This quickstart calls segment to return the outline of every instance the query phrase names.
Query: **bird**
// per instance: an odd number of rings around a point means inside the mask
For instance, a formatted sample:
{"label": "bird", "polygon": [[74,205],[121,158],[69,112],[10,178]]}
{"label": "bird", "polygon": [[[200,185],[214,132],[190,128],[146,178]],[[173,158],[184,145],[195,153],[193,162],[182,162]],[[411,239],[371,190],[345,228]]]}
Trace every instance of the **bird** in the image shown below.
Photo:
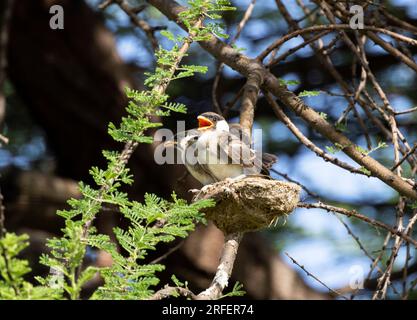
{"label": "bird", "polygon": [[260,175],[269,176],[269,169],[277,160],[277,156],[267,153],[261,154],[255,151],[250,148],[250,138],[244,132],[239,124],[228,124],[224,117],[214,112],[206,112],[201,114],[197,117],[198,123],[198,128],[189,130],[178,139],[175,144],[180,151],[182,161],[190,174],[202,184],[206,185],[221,181],[228,179],[237,179],[252,175]]}

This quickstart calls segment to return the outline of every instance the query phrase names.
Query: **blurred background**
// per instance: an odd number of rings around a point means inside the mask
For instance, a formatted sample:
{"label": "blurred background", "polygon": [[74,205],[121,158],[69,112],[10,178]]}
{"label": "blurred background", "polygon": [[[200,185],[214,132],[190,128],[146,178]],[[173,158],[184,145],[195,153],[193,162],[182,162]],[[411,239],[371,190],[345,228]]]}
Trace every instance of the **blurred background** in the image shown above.
{"label": "blurred background", "polygon": [[[88,172],[91,166],[104,166],[101,149],[120,149],[121,145],[113,142],[106,132],[109,121],[118,123],[128,102],[123,91],[126,86],[143,89],[143,74],[154,67],[154,51],[144,32],[133,25],[129,17],[116,4],[101,11],[97,0],[16,0],[12,11],[8,52],[8,74],[4,89],[7,100],[2,132],[11,141],[0,149],[1,189],[5,200],[6,226],[10,231],[27,232],[31,237],[31,245],[26,251],[35,275],[45,271],[37,263],[37,258],[44,249],[45,239],[58,234],[63,220],[54,214],[71,197],[78,197],[77,181],[91,182]],[[330,299],[335,298],[327,289],[292,262],[285,252],[331,288],[339,290],[347,296],[355,291],[348,288],[351,283],[365,288],[355,293],[357,299],[367,299],[375,285],[376,271],[366,281],[372,260],[365,256],[340,219],[358,236],[372,255],[379,255],[386,234],[359,221],[342,217],[320,210],[300,209],[267,230],[245,235],[237,260],[233,280],[242,282],[249,298],[262,299]],[[284,179],[281,173],[301,183],[328,203],[354,209],[388,224],[394,224],[398,194],[378,179],[352,174],[318,157],[299,142],[275,116],[262,96],[258,101],[254,127],[263,129],[263,150],[277,155],[279,159],[272,174],[275,179]],[[164,262],[168,267],[162,279],[169,279],[171,273],[190,282],[190,289],[203,289],[210,283],[222,245],[222,234],[213,226],[201,226],[185,242],[159,248],[149,259],[162,255],[175,247]],[[128,190],[132,198],[141,199],[146,191],[166,197],[174,190],[182,197],[190,199],[188,189],[200,187],[191,176],[184,178],[184,168],[179,165],[157,166],[153,159],[153,147],[145,145],[139,148],[130,162],[136,183]],[[213,109],[212,87],[219,62],[195,44],[184,63],[209,66],[207,74],[175,81],[168,91],[172,100],[186,103],[189,114],[164,119],[165,127],[175,129],[175,120],[185,120],[190,128],[196,126],[196,114]],[[371,42],[366,48],[370,65],[397,111],[417,106],[416,76],[413,71]],[[274,40],[288,33],[288,25],[278,11],[274,0],[256,1],[253,13],[235,45],[253,58]],[[318,61],[312,50],[307,46],[270,69],[277,77],[287,80],[297,80],[300,84],[289,86],[292,91],[317,90],[341,93],[340,88]],[[228,108],[245,82],[244,78],[229,68],[224,67],[216,93],[221,106]],[[329,121],[335,122],[347,105],[343,97],[324,93],[303,100],[317,111],[326,113]],[[175,33],[184,33],[150,5],[138,15],[153,27],[155,36],[163,48],[171,45],[157,31],[166,28]],[[414,0],[390,0],[383,3],[396,16],[417,26],[417,7]],[[343,77],[351,78],[351,54],[342,43],[332,53],[334,64]],[[226,33],[233,34],[251,0],[234,0],[237,11],[227,13],[224,19]],[[50,30],[49,25],[49,7],[54,4],[62,5],[65,13],[65,26],[63,30]],[[408,113],[397,119],[410,141],[416,141],[417,113]],[[313,142],[324,149],[331,144],[291,113],[290,118]],[[100,231],[108,233],[121,220],[115,213],[103,212],[96,223]],[[354,119],[348,118],[346,124],[349,130],[346,134],[358,145],[366,146],[365,138]],[[372,152],[373,157],[389,167],[392,162],[392,147]],[[305,15],[295,1],[289,0],[284,3],[296,19]],[[383,139],[376,127],[367,120],[366,125],[375,143]],[[303,38],[295,37],[280,48],[279,54],[303,42]],[[91,259],[100,266],[110,262],[99,252],[91,252]],[[411,282],[417,273],[417,262],[413,253],[409,261]],[[228,120],[237,121],[239,113],[239,102],[229,109]],[[401,271],[406,255],[406,247],[400,250],[395,271]],[[339,151],[335,156],[353,166],[353,161]],[[416,59],[417,47],[409,47],[412,57]],[[313,198],[303,191],[302,200],[307,202]],[[127,1],[133,7],[145,3],[141,1]],[[417,292],[413,291],[409,298],[417,298]],[[316,4],[305,1],[312,9]]]}

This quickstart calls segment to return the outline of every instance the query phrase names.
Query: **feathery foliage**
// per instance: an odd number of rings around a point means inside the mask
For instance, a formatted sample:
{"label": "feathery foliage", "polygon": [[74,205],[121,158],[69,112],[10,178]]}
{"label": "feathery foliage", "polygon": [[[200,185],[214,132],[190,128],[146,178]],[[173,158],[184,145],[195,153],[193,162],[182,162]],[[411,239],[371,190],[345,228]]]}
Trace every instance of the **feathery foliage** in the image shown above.
{"label": "feathery foliage", "polygon": [[[184,238],[194,229],[195,223],[206,222],[200,210],[214,204],[210,201],[201,201],[189,204],[173,195],[170,201],[161,199],[154,195],[146,194],[144,204],[129,200],[127,194],[120,190],[121,185],[129,185],[134,181],[126,165],[137,143],[152,143],[152,138],[146,134],[148,129],[160,127],[161,123],[151,121],[157,116],[169,116],[171,112],[186,112],[185,105],[168,101],[168,95],[164,92],[171,81],[207,71],[207,66],[179,65],[186,52],[187,46],[196,41],[207,40],[212,34],[224,37],[221,26],[216,22],[207,24],[203,28],[201,21],[205,19],[220,19],[219,12],[233,9],[226,0],[190,0],[188,9],[180,14],[181,21],[188,29],[188,36],[177,36],[166,30],[160,33],[174,43],[170,50],[161,48],[156,52],[157,64],[154,73],[148,73],[145,83],[149,90],[139,91],[126,88],[126,94],[130,101],[126,109],[128,115],[123,117],[119,126],[109,123],[108,132],[114,140],[125,143],[125,151],[102,151],[107,161],[107,168],[103,169],[96,167],[91,168],[90,173],[96,185],[92,186],[79,182],[79,189],[83,197],[69,200],[70,209],[58,211],[58,215],[65,219],[65,226],[62,231],[64,235],[47,240],[50,253],[41,256],[40,263],[50,268],[51,273],[43,278],[38,276],[39,286],[33,287],[21,278],[30,270],[26,261],[16,259],[16,255],[27,245],[26,236],[6,235],[1,241],[1,252],[4,258],[0,258],[1,275],[0,284],[0,297],[32,298],[36,297],[80,299],[82,287],[99,272],[103,278],[105,283],[92,294],[91,299],[147,299],[153,292],[152,288],[160,282],[156,274],[165,268],[160,264],[141,264],[141,260],[147,256],[149,250],[154,250],[159,243],[171,242],[177,237]],[[108,236],[97,232],[92,223],[103,206],[109,206],[113,209],[120,211],[130,224],[126,229],[114,228],[117,245]],[[89,247],[109,252],[113,260],[112,266],[107,268],[82,267]]]}

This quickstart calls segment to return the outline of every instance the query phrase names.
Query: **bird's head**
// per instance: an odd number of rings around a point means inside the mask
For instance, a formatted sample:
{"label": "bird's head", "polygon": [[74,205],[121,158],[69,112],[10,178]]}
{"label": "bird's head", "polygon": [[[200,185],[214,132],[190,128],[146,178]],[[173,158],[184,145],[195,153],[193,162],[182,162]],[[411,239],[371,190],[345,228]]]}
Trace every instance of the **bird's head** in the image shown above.
{"label": "bird's head", "polygon": [[212,112],[206,112],[201,114],[197,117],[199,126],[198,125],[198,130],[205,130],[213,128],[218,129],[224,129],[228,130],[228,125],[224,117],[216,113]]}

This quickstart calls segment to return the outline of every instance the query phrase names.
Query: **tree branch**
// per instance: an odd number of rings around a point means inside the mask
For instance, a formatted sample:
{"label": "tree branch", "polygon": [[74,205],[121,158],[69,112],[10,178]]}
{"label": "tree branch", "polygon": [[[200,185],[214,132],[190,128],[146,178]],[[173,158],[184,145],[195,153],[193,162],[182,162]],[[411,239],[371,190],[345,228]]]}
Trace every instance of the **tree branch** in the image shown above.
{"label": "tree branch", "polygon": [[[301,99],[292,92],[288,90],[286,86],[279,83],[274,75],[264,68],[262,64],[255,60],[249,58],[212,36],[211,39],[200,43],[200,45],[215,57],[248,78],[253,69],[262,70],[264,81],[263,87],[272,93],[282,102],[304,120],[313,128],[335,144],[343,146],[342,151],[359,164],[369,170],[371,174],[387,184],[400,193],[412,199],[417,199],[417,191],[409,184],[400,177],[393,174],[390,170],[368,155],[362,153],[358,147],[344,135],[338,131],[315,111],[304,103]],[[181,27],[186,28],[178,20],[178,14],[185,9],[174,1],[162,0],[148,0],[148,2],[154,6],[170,19],[176,21]]]}
{"label": "tree branch", "polygon": [[411,244],[417,249],[417,241],[405,233],[384,223],[361,214],[355,210],[350,210],[334,206],[329,205],[319,202],[317,203],[299,203],[297,207],[310,209],[312,208],[316,208],[339,213],[349,217],[354,217],[374,226],[380,228],[384,229],[388,231],[393,235],[399,236],[401,238],[405,241]]}
{"label": "tree branch", "polygon": [[238,250],[239,245],[243,236],[243,233],[233,233],[226,236],[224,245],[220,260],[216,273],[210,287],[202,292],[197,296],[197,300],[213,300],[217,299],[221,297],[223,291],[227,286],[232,273],[234,263]]}

